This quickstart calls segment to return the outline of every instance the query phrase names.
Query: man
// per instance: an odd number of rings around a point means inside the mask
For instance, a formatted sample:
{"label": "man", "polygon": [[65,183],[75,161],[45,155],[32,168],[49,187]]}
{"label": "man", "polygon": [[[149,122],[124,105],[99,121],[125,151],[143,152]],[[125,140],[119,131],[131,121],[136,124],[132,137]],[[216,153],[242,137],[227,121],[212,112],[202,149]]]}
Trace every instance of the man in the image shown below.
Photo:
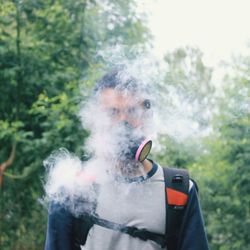
{"label": "man", "polygon": [[[97,178],[90,178],[95,191],[95,197],[76,200],[76,204],[84,204],[80,213],[76,214],[65,206],[52,201],[49,213],[46,243],[45,250],[59,249],[114,250],[135,250],[139,249],[148,250],[168,249],[164,241],[166,229],[166,216],[170,216],[166,213],[166,199],[163,168],[147,158],[152,142],[147,137],[149,133],[152,116],[152,109],[149,94],[143,85],[138,83],[137,79],[128,76],[120,71],[115,70],[105,75],[96,85],[92,104],[96,107],[96,114],[91,114],[88,122],[93,135],[90,145],[95,148],[94,165],[99,165],[100,172],[93,172],[97,175],[104,172],[107,177],[101,180]],[[208,250],[208,245],[195,185],[190,180],[188,191],[188,204],[184,211],[181,228],[174,244],[178,250]],[[83,174],[85,181],[89,178]],[[88,119],[86,115],[83,119]]]}

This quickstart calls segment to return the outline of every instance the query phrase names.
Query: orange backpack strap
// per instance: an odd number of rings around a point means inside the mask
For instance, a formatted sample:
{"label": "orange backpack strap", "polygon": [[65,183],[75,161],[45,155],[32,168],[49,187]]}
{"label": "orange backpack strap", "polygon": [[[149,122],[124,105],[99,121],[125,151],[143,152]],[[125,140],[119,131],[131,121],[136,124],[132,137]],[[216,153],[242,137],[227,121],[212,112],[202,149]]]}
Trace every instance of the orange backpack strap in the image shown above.
{"label": "orange backpack strap", "polygon": [[166,201],[166,228],[165,232],[167,245],[167,250],[176,250],[178,243],[178,237],[182,223],[182,220],[188,199],[189,189],[189,175],[187,170],[175,168],[163,167],[165,185]]}

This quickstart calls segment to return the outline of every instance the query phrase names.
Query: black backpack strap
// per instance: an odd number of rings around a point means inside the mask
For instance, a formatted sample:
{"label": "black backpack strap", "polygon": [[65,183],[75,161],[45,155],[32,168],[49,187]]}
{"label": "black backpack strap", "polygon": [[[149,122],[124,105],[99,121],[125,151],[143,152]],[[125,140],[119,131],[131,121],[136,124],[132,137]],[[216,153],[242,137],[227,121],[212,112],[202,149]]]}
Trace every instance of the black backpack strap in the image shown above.
{"label": "black backpack strap", "polygon": [[189,176],[188,171],[184,169],[173,168],[163,167],[165,185],[166,201],[166,229],[165,231],[167,247],[168,250],[176,250],[178,243],[178,237],[182,223],[182,220],[188,199],[189,189]]}
{"label": "black backpack strap", "polygon": [[97,205],[97,200],[96,198],[98,194],[99,190],[99,185],[95,183],[93,183],[92,190],[95,192],[96,196],[94,200],[90,201],[87,199],[79,199],[75,201],[74,206],[74,210],[79,211],[83,210],[86,211],[77,216],[73,216],[73,228],[72,232],[73,238],[73,247],[75,247],[71,250],[79,249],[80,250],[81,248],[80,246],[85,244],[90,230],[94,224],[94,222],[90,215],[91,213],[95,213]]}
{"label": "black backpack strap", "polygon": [[74,239],[73,240],[73,245],[74,243],[73,249],[81,249],[80,247],[81,245],[85,245],[87,238],[89,232],[91,228],[94,224],[93,220],[88,216],[90,215],[83,215],[80,217],[74,217],[73,220],[73,235]]}
{"label": "black backpack strap", "polygon": [[145,229],[138,229],[137,227],[129,226],[124,225],[109,221],[101,218],[97,215],[88,215],[88,220],[90,225],[96,224],[97,225],[123,233],[127,234],[133,237],[138,238],[144,241],[151,240],[157,243],[158,244],[162,247],[166,246],[166,242],[165,235],[152,232],[148,231]]}

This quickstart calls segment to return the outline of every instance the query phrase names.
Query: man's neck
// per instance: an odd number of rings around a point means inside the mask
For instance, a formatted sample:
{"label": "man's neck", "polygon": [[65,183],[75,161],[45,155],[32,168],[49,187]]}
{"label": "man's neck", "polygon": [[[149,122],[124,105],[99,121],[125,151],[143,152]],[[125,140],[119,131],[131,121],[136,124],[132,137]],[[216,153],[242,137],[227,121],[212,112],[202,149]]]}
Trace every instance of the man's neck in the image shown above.
{"label": "man's neck", "polygon": [[152,162],[146,159],[142,163],[138,162],[133,162],[135,163],[130,162],[131,165],[129,167],[125,162],[125,166],[124,163],[124,162],[117,165],[116,166],[116,171],[120,172],[123,176],[130,178],[141,176],[147,174],[151,170],[153,166]]}
{"label": "man's neck", "polygon": [[151,170],[153,166],[152,162],[146,159],[142,162],[145,173],[151,172],[149,171]]}

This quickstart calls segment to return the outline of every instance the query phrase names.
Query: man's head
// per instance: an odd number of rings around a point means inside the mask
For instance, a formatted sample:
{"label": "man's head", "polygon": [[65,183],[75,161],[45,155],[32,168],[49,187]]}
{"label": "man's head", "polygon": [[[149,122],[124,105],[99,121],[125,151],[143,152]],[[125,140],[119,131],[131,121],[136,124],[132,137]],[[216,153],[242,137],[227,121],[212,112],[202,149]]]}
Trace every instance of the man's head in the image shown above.
{"label": "man's head", "polygon": [[[134,77],[129,76],[122,71],[114,70],[104,76],[97,84],[94,91],[97,103],[102,117],[107,119],[108,128],[105,136],[110,139],[110,143],[114,145],[115,150],[114,151],[116,156],[121,160],[134,159],[140,161],[145,159],[150,150],[152,142],[146,139],[147,135],[145,129],[149,120],[151,105],[145,90]],[[103,129],[105,126],[103,123]]]}
{"label": "man's head", "polygon": [[109,73],[103,76],[96,86],[94,90],[97,97],[102,110],[111,118],[113,125],[125,122],[136,128],[143,125],[144,118],[148,117],[149,111],[151,104],[149,99],[145,97],[145,93],[147,94],[145,90],[136,79],[125,74],[123,71],[114,70]]}

